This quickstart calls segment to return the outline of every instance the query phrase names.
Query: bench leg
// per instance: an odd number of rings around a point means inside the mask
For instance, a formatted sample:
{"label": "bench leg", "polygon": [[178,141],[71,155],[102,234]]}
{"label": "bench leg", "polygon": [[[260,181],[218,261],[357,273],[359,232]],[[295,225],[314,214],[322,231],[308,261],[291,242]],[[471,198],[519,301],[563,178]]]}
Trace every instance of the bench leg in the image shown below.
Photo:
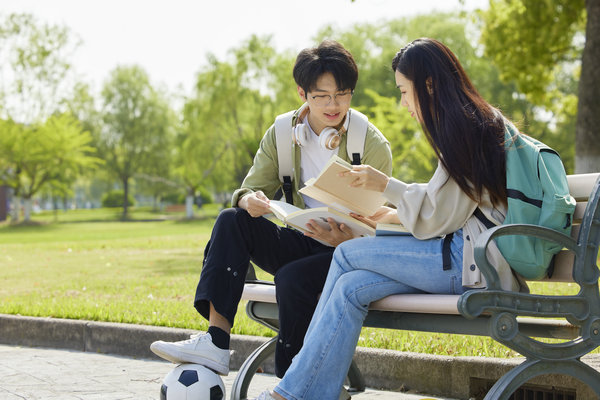
{"label": "bench leg", "polygon": [[[254,376],[257,370],[264,362],[267,358],[274,354],[277,337],[274,337],[257,348],[244,362],[240,368],[233,383],[230,400],[243,400],[247,399],[247,394],[250,383]],[[365,387],[364,379],[360,371],[353,360],[347,375],[349,385],[348,390],[351,394],[364,391]]]}
{"label": "bench leg", "polygon": [[348,392],[351,394],[359,392],[363,392],[365,389],[365,382],[363,377],[359,369],[354,360],[353,360],[350,366],[347,377],[349,383]]}
{"label": "bench leg", "polygon": [[233,400],[245,400],[247,397],[247,393],[249,385],[257,370],[264,361],[275,352],[275,348],[277,337],[274,337],[257,348],[244,362],[240,368],[233,384],[230,399]]}
{"label": "bench leg", "polygon": [[485,400],[508,400],[513,393],[520,387],[528,381],[536,376],[548,374],[557,374],[568,375],[580,380],[592,388],[600,398],[600,373],[579,360],[569,360],[561,361],[553,360],[549,361],[539,360],[527,360],[501,377],[485,396]]}

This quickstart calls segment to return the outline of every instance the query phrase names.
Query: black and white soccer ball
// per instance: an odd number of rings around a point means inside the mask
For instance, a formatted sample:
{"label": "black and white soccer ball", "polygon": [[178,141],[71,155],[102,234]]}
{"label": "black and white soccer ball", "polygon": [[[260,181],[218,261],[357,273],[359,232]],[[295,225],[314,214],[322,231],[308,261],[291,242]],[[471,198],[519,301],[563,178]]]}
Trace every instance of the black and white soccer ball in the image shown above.
{"label": "black and white soccer ball", "polygon": [[221,377],[211,370],[203,366],[196,364],[180,364],[165,376],[161,387],[160,394],[160,400],[225,400],[225,387]]}

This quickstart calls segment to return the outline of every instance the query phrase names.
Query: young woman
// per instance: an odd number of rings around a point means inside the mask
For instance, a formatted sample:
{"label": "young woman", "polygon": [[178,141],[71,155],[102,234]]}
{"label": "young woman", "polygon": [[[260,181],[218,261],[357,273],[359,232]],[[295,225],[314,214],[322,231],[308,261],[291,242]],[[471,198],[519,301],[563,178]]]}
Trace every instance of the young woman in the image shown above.
{"label": "young woman", "polygon": [[[264,392],[258,399],[336,399],[352,359],[369,303],[386,296],[399,293],[426,293],[459,294],[470,288],[486,286],[473,258],[473,244],[480,233],[486,229],[473,214],[478,207],[487,218],[498,224],[503,222],[506,211],[506,165],[504,147],[505,129],[510,123],[479,95],[454,54],[441,42],[426,38],[415,40],[398,52],[392,63],[397,85],[401,93],[401,103],[419,122],[438,158],[438,167],[428,184],[409,184],[387,176],[368,166],[357,166],[349,173],[356,178],[352,184],[380,191],[396,208],[383,207],[370,218],[358,217],[365,221],[402,223],[412,235],[363,238],[345,242],[336,248],[324,288],[301,350],[274,392]],[[491,256],[505,289],[518,290],[520,285],[496,247],[492,245]]]}

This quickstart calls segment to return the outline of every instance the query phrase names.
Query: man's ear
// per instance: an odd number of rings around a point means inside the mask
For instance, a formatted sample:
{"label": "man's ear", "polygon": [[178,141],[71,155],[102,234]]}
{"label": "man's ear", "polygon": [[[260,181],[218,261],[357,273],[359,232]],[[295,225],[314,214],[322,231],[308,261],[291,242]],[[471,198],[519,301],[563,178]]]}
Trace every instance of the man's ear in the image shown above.
{"label": "man's ear", "polygon": [[430,77],[429,76],[426,80],[426,84],[427,90],[429,95],[433,95],[433,89],[432,78]]}
{"label": "man's ear", "polygon": [[297,90],[300,97],[303,101],[306,101],[306,94],[304,90],[299,86],[297,86]]}

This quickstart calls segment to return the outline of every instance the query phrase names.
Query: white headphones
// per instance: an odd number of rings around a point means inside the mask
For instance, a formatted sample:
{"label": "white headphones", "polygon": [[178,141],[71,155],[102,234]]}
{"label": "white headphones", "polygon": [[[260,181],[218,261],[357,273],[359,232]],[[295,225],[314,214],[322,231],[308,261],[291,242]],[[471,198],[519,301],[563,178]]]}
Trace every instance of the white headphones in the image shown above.
{"label": "white headphones", "polygon": [[[341,141],[341,136],[347,132],[349,120],[347,113],[342,124],[341,128],[337,129],[332,127],[327,127],[323,129],[319,135],[319,143],[322,148],[332,150],[338,147]],[[308,138],[311,133],[310,127],[306,124],[297,122],[293,127],[292,132],[292,138],[295,144],[301,147],[306,145]],[[300,109],[296,121],[302,121],[307,116],[309,111],[308,104],[305,103]]]}

